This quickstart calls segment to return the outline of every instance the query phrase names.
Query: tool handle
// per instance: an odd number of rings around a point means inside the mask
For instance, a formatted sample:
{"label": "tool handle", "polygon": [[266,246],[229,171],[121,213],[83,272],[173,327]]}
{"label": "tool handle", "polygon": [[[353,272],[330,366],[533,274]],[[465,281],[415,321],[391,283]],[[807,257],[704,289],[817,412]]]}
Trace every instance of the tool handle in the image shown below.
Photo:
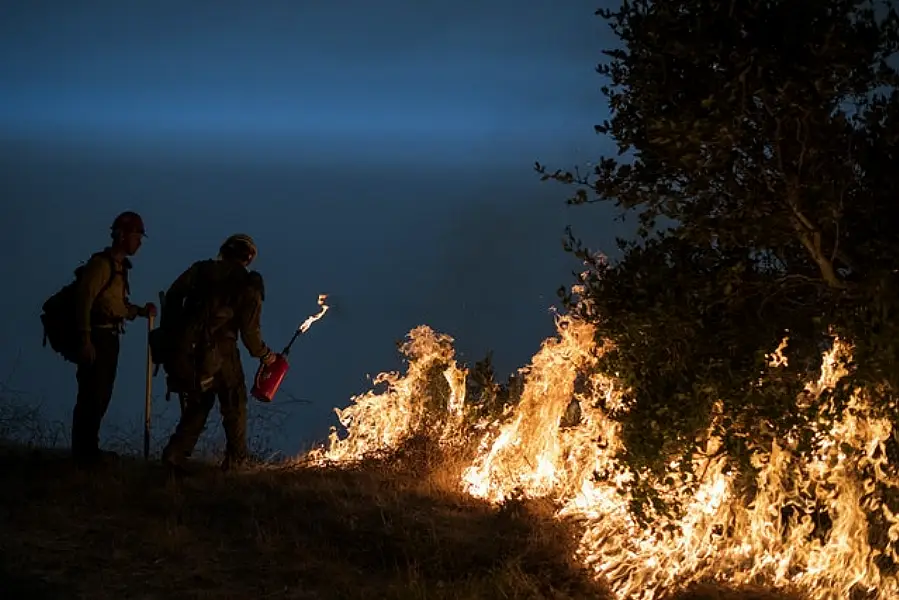
{"label": "tool handle", "polygon": [[152,401],[152,385],[153,367],[152,358],[149,341],[149,333],[153,330],[155,319],[155,315],[148,315],[147,324],[148,337],[146,367],[145,396],[145,403],[143,451],[145,460],[149,459],[150,436]]}
{"label": "tool handle", "polygon": [[282,355],[287,356],[289,355],[291,348],[293,344],[301,333],[300,329],[297,329],[289,342],[284,348],[281,353]]}

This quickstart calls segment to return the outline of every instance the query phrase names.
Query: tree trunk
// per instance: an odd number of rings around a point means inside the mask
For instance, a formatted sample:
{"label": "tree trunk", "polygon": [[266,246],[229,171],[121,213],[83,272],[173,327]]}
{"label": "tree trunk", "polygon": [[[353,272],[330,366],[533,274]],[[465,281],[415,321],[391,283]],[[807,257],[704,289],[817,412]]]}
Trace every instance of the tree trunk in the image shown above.
{"label": "tree trunk", "polygon": [[787,203],[793,215],[791,220],[801,242],[817,265],[824,281],[830,288],[841,289],[846,286],[836,272],[833,262],[822,250],[821,237],[821,231],[800,210],[797,196],[794,191],[787,199]]}
{"label": "tree trunk", "polygon": [[845,287],[844,283],[837,274],[832,261],[824,254],[821,248],[820,237],[819,233],[810,234],[800,223],[796,222],[795,224],[798,236],[802,244],[806,248],[818,267],[822,277],[825,282],[830,288],[841,289]]}

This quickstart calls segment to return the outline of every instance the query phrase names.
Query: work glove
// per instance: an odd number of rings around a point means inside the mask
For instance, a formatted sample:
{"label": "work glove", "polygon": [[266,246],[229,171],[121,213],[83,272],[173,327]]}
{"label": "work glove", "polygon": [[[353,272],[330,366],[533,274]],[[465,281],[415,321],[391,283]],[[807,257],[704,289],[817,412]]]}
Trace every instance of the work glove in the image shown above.
{"label": "work glove", "polygon": [[139,317],[147,318],[151,316],[155,317],[157,315],[157,311],[156,306],[152,303],[146,303],[143,307],[139,307],[137,313]]}
{"label": "work glove", "polygon": [[272,364],[277,358],[277,354],[269,350],[266,354],[261,357],[260,361],[264,366],[268,366]]}

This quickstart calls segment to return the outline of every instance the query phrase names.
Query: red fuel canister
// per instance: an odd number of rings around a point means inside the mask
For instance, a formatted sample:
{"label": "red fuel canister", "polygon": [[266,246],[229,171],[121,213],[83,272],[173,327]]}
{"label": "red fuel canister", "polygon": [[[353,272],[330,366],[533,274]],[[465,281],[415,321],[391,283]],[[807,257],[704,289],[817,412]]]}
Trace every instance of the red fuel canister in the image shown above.
{"label": "red fuel canister", "polygon": [[289,363],[285,354],[278,354],[273,362],[268,365],[261,365],[257,371],[251,391],[251,395],[258,400],[262,402],[271,402],[277,392],[289,369]]}

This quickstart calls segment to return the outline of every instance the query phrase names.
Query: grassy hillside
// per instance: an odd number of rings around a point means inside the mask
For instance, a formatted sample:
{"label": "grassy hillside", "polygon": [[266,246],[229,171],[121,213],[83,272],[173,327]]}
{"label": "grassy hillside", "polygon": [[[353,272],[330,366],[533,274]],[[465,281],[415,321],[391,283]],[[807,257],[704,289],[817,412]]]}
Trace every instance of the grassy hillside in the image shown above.
{"label": "grassy hillside", "polygon": [[[184,599],[324,598],[347,599],[487,599],[499,598],[570,599],[610,597],[571,560],[574,529],[551,518],[551,507],[537,502],[511,503],[500,510],[452,491],[450,478],[424,474],[400,459],[371,463],[347,470],[275,466],[226,475],[209,464],[199,466],[190,477],[174,481],[156,464],[127,458],[97,473],[76,471],[62,452],[31,450],[6,445],[0,448],[0,515],[5,530],[0,540],[0,587],[3,598]],[[682,594],[681,599],[774,598],[766,595],[695,592]]]}
{"label": "grassy hillside", "polygon": [[[553,519],[554,507],[542,501],[508,502],[499,508],[459,493],[460,458],[445,455],[424,438],[413,438],[387,458],[341,469],[269,464],[226,476],[213,463],[220,434],[213,422],[197,452],[211,461],[197,460],[191,476],[173,480],[157,462],[128,457],[97,472],[75,470],[66,452],[41,446],[65,446],[66,424],[47,421],[36,406],[5,392],[0,384],[0,599],[205,599],[380,599],[411,600],[532,599],[536,600],[609,599],[610,595],[572,558],[580,532],[576,524]],[[733,593],[715,588],[682,592],[676,600],[786,600],[784,596],[747,592]],[[266,457],[264,433],[272,424],[255,422],[254,453]]]}
{"label": "grassy hillside", "polygon": [[0,543],[3,598],[349,598],[569,598],[604,597],[569,559],[571,536],[535,504],[498,510],[441,489],[433,479],[411,477],[381,464],[368,465],[364,470],[264,469],[226,476],[208,464],[180,482],[172,479],[158,466],[130,459],[93,474],[76,471],[61,453],[6,448],[0,452],[0,502],[5,532]]}

